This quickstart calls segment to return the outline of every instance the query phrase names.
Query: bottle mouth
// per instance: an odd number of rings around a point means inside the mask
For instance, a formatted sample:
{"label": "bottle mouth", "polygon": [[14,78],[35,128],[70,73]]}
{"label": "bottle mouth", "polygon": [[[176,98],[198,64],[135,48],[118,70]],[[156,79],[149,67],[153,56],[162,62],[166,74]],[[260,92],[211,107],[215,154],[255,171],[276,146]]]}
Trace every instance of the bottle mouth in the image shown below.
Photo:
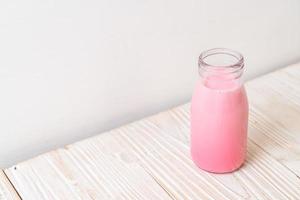
{"label": "bottle mouth", "polygon": [[205,51],[200,54],[199,59],[199,71],[200,75],[204,72],[228,74],[232,74],[236,73],[236,78],[240,76],[241,76],[244,66],[244,59],[242,55],[236,51],[230,49],[222,48],[213,48],[215,49],[210,49]]}

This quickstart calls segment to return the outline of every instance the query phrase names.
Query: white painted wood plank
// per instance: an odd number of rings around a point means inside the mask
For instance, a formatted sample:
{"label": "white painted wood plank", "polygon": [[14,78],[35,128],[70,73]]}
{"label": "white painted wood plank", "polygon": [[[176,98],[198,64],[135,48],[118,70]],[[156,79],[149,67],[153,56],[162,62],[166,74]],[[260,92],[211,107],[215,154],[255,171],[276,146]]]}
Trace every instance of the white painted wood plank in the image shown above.
{"label": "white painted wood plank", "polygon": [[18,195],[9,181],[2,170],[0,170],[0,200],[20,200],[19,196]]}
{"label": "white painted wood plank", "polygon": [[114,199],[171,199],[169,196],[143,168],[136,163],[128,161],[125,155],[117,145],[111,146],[111,151],[105,151],[92,143],[92,139],[84,142],[84,148],[81,143],[66,149],[59,149],[17,165],[6,171],[8,175],[12,180],[23,200],[32,200],[37,199],[41,200],[70,199],[74,200]]}
{"label": "white painted wood plank", "polygon": [[184,105],[97,136],[71,145],[64,149],[56,150],[19,164],[5,171],[23,199],[119,199],[260,199],[300,199],[300,180],[297,176],[299,168],[299,138],[300,128],[298,124],[300,92],[299,85],[299,67],[297,65],[270,74],[248,83],[247,87],[251,106],[250,119],[248,155],[246,163],[240,170],[230,174],[210,174],[199,169],[192,163],[189,153],[189,104]]}
{"label": "white painted wood plank", "polygon": [[[124,176],[127,181],[117,181],[115,173],[122,173],[122,166],[110,161],[116,159],[130,166],[130,170],[138,173],[138,169],[142,169],[174,199],[297,199],[300,195],[300,180],[292,173],[266,153],[259,147],[250,141],[248,151],[248,160],[240,170],[232,174],[217,175],[208,173],[198,169],[192,162],[189,155],[189,145],[169,135],[150,120],[141,121],[84,141],[69,146],[68,150],[62,149],[48,153],[39,157],[17,165],[15,170],[8,170],[10,176],[24,199],[89,199],[90,195],[95,199],[111,198],[119,199],[123,198],[134,199],[130,191],[125,189],[124,193],[120,193],[128,184],[137,183],[137,179],[131,178],[132,174],[125,173]],[[150,195],[137,189],[140,193],[137,199],[142,199],[142,194],[147,199],[154,199]],[[31,179],[35,180],[33,185],[23,185]],[[157,188],[158,194],[165,194]],[[106,160],[103,155],[111,155]],[[112,196],[116,193],[122,196]],[[136,184],[132,188],[140,186]]]}
{"label": "white painted wood plank", "polygon": [[251,108],[249,135],[253,140],[278,161],[287,167],[300,177],[300,63],[299,63],[289,67],[264,76],[248,83],[248,92],[251,104],[250,110]]}
{"label": "white painted wood plank", "polygon": [[163,131],[154,124],[148,121],[145,120],[120,130],[120,134],[123,138],[119,141],[128,141],[128,148],[132,147],[136,149],[136,153],[144,166],[148,170],[161,182],[165,185],[166,189],[178,199],[202,199],[260,199],[297,199],[300,195],[300,180],[292,173],[270,156],[254,143],[250,139],[248,150],[248,159],[244,166],[238,171],[231,174],[219,175],[207,173],[195,167],[190,158],[189,149],[189,145],[174,138],[169,136],[167,132]]}

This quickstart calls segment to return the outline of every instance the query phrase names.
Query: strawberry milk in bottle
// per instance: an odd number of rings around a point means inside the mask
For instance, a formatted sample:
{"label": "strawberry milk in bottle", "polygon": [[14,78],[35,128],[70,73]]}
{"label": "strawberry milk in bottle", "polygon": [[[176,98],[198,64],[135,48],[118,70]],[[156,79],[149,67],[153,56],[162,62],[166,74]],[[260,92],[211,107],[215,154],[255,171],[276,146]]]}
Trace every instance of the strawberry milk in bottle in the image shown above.
{"label": "strawberry milk in bottle", "polygon": [[227,49],[217,48],[203,52],[199,58],[199,73],[200,77],[196,85],[192,99],[191,106],[191,155],[194,162],[198,167],[207,171],[215,173],[224,173],[231,172],[239,168],[245,160],[247,141],[248,109],[247,95],[241,78],[243,74],[244,64],[243,56],[237,52]]}

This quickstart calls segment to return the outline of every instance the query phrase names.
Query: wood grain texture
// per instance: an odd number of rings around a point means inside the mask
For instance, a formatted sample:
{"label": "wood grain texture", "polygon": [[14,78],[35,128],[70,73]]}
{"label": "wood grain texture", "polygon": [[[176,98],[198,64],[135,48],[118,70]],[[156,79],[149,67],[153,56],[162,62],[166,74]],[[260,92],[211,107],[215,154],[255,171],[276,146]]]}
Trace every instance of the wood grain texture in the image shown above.
{"label": "wood grain texture", "polygon": [[211,174],[196,168],[191,159],[189,153],[189,103],[181,106],[102,134],[34,158],[7,169],[6,173],[22,198],[26,200],[87,199],[214,199],[245,199],[300,200],[300,194],[300,150],[300,63],[264,76],[247,83],[247,87],[250,104],[249,136],[247,162],[237,171],[230,174]]}
{"label": "wood grain texture", "polygon": [[300,178],[300,64],[296,64],[289,67],[264,76],[252,81],[247,84],[248,93],[251,104],[250,110],[251,112],[250,117],[249,136],[260,146],[277,160],[288,168]]}
{"label": "wood grain texture", "polygon": [[2,170],[0,170],[0,200],[20,200],[20,199],[18,195],[13,187]]}

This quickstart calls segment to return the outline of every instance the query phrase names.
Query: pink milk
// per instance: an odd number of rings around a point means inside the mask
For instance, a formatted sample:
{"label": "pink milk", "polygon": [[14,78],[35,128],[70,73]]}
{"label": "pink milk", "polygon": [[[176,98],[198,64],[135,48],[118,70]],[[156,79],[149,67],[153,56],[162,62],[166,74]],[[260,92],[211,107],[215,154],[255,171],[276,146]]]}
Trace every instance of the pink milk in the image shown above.
{"label": "pink milk", "polygon": [[[220,173],[232,172],[240,167],[245,159],[247,138],[248,106],[246,93],[240,78],[242,74],[243,66],[243,59],[241,55],[233,51],[226,49],[212,49],[201,54],[199,63],[200,79],[197,83],[192,100],[191,111],[191,153],[194,163],[199,167],[209,172]],[[231,63],[213,65],[209,63],[205,59],[210,56],[219,55],[224,56],[235,56]]]}

